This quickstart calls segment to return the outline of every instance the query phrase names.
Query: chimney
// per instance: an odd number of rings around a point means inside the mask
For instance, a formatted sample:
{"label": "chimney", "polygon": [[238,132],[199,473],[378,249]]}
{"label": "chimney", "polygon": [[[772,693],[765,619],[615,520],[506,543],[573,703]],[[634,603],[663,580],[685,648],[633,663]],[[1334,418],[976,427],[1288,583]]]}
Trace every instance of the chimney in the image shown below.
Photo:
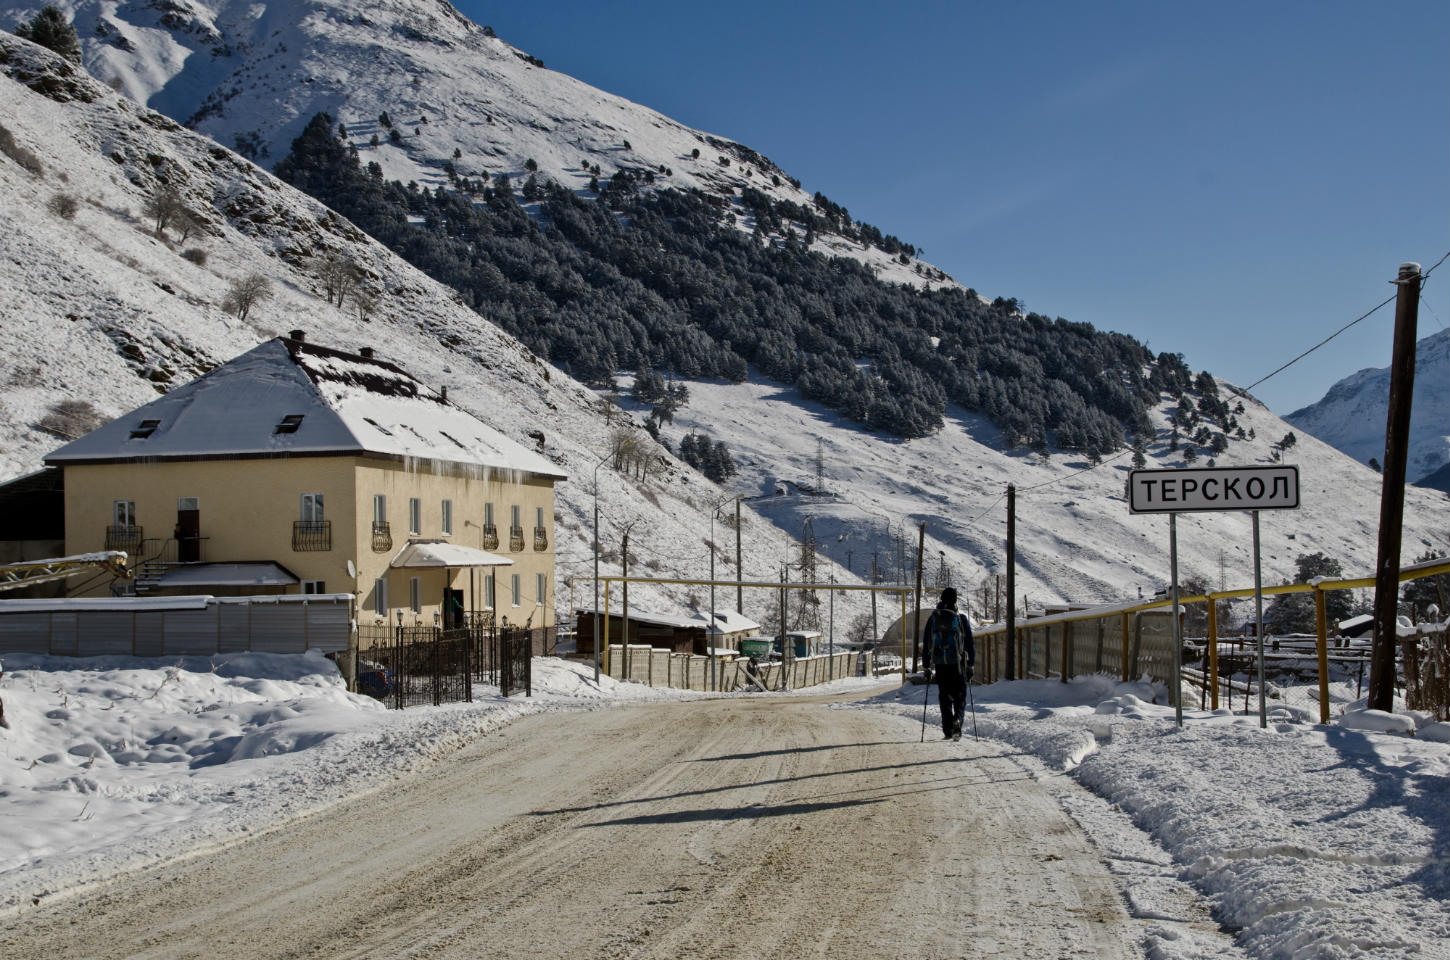
{"label": "chimney", "polygon": [[445,401],[447,400],[448,391],[448,387],[445,385],[440,388],[441,395],[441,399]]}
{"label": "chimney", "polygon": [[368,359],[373,359],[374,355],[374,348],[367,346],[365,346],[360,348],[358,352],[361,357]]}
{"label": "chimney", "polygon": [[306,335],[305,331],[298,329],[289,332],[289,338],[298,342],[304,342]]}

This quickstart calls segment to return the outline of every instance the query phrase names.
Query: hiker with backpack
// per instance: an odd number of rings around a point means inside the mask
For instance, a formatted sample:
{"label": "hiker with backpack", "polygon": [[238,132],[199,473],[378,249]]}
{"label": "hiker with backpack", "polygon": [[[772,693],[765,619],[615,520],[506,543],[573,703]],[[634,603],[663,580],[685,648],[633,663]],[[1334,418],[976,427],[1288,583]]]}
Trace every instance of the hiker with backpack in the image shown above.
{"label": "hiker with backpack", "polygon": [[957,591],[948,586],[943,592],[924,629],[922,641],[926,664],[926,682],[938,684],[942,726],[945,739],[960,740],[967,693],[966,684],[974,676],[975,648],[971,627],[967,617],[956,610]]}

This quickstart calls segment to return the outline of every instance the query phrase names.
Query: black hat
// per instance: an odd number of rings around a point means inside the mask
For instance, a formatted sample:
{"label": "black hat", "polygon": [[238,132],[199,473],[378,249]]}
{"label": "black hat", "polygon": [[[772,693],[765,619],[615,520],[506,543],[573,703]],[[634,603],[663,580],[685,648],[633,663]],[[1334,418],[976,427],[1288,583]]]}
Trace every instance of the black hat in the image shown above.
{"label": "black hat", "polygon": [[952,587],[947,587],[941,593],[939,605],[944,607],[955,608],[957,599],[957,591]]}

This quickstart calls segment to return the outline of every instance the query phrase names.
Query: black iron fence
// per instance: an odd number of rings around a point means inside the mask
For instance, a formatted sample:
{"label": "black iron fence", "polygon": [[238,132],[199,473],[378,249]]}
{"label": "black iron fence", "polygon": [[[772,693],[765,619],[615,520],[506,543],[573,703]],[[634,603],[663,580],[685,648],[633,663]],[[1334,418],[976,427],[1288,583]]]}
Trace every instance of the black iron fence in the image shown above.
{"label": "black iron fence", "polygon": [[467,625],[449,630],[423,624],[359,626],[357,675],[358,691],[371,695],[397,709],[420,705],[472,701],[475,684],[498,687],[503,697],[521,693],[531,697],[531,631],[523,628],[495,627],[491,621],[474,616]]}

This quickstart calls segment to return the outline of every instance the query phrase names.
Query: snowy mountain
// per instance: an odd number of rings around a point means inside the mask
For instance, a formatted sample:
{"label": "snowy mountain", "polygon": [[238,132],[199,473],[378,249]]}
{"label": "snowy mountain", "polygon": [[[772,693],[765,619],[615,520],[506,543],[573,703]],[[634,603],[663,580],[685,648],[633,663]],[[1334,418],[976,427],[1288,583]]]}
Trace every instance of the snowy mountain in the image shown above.
{"label": "snowy mountain", "polygon": [[[425,382],[450,386],[450,398],[528,446],[543,432],[545,453],[573,479],[559,487],[559,578],[587,577],[591,569],[592,478],[597,474],[605,571],[617,570],[620,532],[636,519],[630,550],[640,567],[659,576],[702,577],[709,571],[707,540],[714,538],[721,578],[733,577],[731,530],[712,521],[713,506],[738,491],[749,498],[742,537],[746,579],[775,580],[809,518],[822,559],[816,577],[851,579],[914,541],[914,524],[928,523],[926,584],[945,566],[959,585],[974,586],[1002,560],[1004,487],[1018,487],[1019,588],[1032,602],[1118,599],[1164,586],[1168,568],[1166,524],[1161,518],[1130,516],[1122,498],[1127,454],[1097,466],[1071,456],[1010,450],[985,418],[953,408],[939,434],[909,442],[861,429],[754,371],[745,385],[691,382],[691,400],[664,429],[669,440],[704,422],[733,449],[742,474],[731,488],[720,489],[651,444],[647,478],[597,468],[620,421],[592,392],[535,357],[444,288],[379,246],[345,220],[223,147],[135,103],[34,45],[0,34],[0,119],[14,143],[0,158],[0,345],[9,368],[1,370],[0,477],[26,473],[62,441],[41,428],[64,401],[84,401],[111,418],[280,332],[303,326],[313,343],[342,346],[369,345]],[[1324,551],[1354,574],[1373,568],[1379,480],[1369,468],[1310,438],[1282,453],[1273,444],[1290,429],[1264,407],[1219,382],[1253,439],[1233,442],[1221,456],[1222,464],[1268,462],[1278,454],[1301,465],[1304,509],[1265,516],[1265,578],[1286,579],[1300,554]],[[1250,582],[1247,515],[1184,516],[1179,525],[1184,574],[1234,586]],[[1450,510],[1442,496],[1407,492],[1405,558],[1450,541]],[[368,310],[330,304],[321,266],[336,255],[356,263],[376,303]],[[198,224],[186,239],[175,223],[159,231],[147,212],[163,186],[176,190]],[[222,307],[234,283],[255,273],[270,281],[275,294],[242,319]],[[1172,402],[1166,395],[1151,416],[1161,439],[1144,450],[1150,466],[1182,466],[1182,452],[1167,441]],[[836,627],[869,605],[860,594],[835,600]],[[675,591],[704,601],[703,589]],[[815,484],[818,448],[823,484]]]}
{"label": "snowy mountain", "polygon": [[[1320,401],[1290,413],[1284,419],[1298,429],[1306,431],[1360,462],[1383,461],[1390,386],[1390,367],[1363,369],[1333,385]],[[1416,345],[1415,374],[1406,476],[1411,483],[1419,483],[1450,463],[1450,330],[1441,330],[1419,340]]]}
{"label": "snowy mountain", "polygon": [[[539,59],[510,45],[441,0],[304,0],[270,4],[249,0],[62,0],[57,4],[76,25],[88,72],[132,97],[271,169],[314,115],[324,111],[343,124],[365,163],[377,162],[386,178],[429,188],[448,185],[447,163],[462,177],[487,179],[502,173],[520,181],[532,172],[577,191],[626,169],[660,188],[698,189],[714,196],[735,197],[747,186],[776,198],[809,205],[812,197],[774,163],[745,145],[690,128],[645,107],[546,68]],[[951,280],[915,259],[906,264],[876,247],[823,234],[816,247],[867,262],[884,278],[925,285]],[[0,0],[0,28],[28,20],[43,4],[26,0]]]}

